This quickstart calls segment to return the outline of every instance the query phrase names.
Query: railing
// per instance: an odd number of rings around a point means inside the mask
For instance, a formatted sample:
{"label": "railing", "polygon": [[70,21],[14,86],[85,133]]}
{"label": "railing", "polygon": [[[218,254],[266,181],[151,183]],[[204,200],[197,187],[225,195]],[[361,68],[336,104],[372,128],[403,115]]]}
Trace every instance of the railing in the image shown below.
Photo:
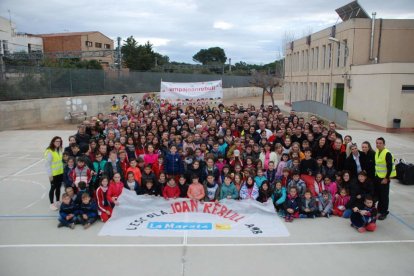
{"label": "railing", "polygon": [[333,121],[340,126],[347,129],[348,116],[348,112],[344,111],[316,101],[308,100],[304,101],[297,101],[292,103],[292,109],[299,112],[307,112],[312,113],[330,121]]}
{"label": "railing", "polygon": [[239,76],[208,74],[189,74],[171,73],[120,71],[109,70],[73,69],[59,68],[8,66],[5,71],[3,79],[0,79],[0,101],[58,97],[64,97],[85,96],[103,94],[139,93],[156,92],[160,90],[160,81],[181,82],[196,82],[207,81],[223,79],[223,88],[240,87],[249,87],[251,76]]}

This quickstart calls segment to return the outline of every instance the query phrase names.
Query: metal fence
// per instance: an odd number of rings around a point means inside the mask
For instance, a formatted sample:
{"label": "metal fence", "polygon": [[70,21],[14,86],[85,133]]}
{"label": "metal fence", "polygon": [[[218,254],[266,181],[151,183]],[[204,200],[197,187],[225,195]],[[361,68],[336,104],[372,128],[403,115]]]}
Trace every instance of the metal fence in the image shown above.
{"label": "metal fence", "polygon": [[299,112],[309,112],[319,116],[330,121],[334,121],[334,122],[342,127],[347,128],[348,116],[348,112],[343,111],[320,102],[309,100],[303,101],[296,101],[292,103],[292,109]]}
{"label": "metal fence", "polygon": [[208,81],[222,79],[224,88],[237,87],[246,87],[250,86],[251,76],[239,76],[208,74],[191,74],[123,71],[109,70],[74,69],[18,66],[7,66],[0,81],[0,101],[58,97],[67,97],[82,96],[102,94],[111,94],[156,92],[160,90],[160,81],[181,82],[195,82]]}

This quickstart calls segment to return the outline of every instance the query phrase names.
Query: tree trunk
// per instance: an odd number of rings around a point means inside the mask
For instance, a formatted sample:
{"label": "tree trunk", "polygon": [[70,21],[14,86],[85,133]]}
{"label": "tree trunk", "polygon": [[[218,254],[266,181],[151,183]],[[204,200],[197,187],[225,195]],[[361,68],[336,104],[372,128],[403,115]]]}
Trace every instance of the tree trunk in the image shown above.
{"label": "tree trunk", "polygon": [[274,107],[275,106],[274,99],[273,91],[272,90],[269,92],[271,97],[272,103],[272,107]]}
{"label": "tree trunk", "polygon": [[266,90],[267,89],[263,88],[262,97],[262,99],[261,108],[265,107],[264,106],[264,99]]}

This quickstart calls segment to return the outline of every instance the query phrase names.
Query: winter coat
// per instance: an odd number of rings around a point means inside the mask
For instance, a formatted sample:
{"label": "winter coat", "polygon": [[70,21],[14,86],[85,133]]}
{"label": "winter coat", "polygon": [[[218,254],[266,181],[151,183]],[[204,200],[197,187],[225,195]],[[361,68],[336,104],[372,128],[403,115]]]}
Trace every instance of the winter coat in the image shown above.
{"label": "winter coat", "polygon": [[273,193],[273,198],[274,204],[275,206],[279,206],[283,204],[285,204],[284,203],[286,199],[287,194],[286,193],[286,189],[287,188],[283,187],[279,190],[275,189]]}
{"label": "winter coat", "polygon": [[257,185],[253,184],[253,186],[249,188],[246,183],[241,187],[240,192],[240,199],[252,199],[256,200],[258,198],[259,194],[259,187],[258,189]]}
{"label": "winter coat", "polygon": [[169,153],[165,156],[164,165],[164,169],[166,174],[173,175],[178,175],[184,173],[184,165],[180,155],[178,153],[172,154],[173,153]]}
{"label": "winter coat", "polygon": [[232,199],[238,199],[239,195],[239,194],[236,187],[232,181],[229,186],[223,183],[221,186],[220,193],[220,200],[223,199],[227,198],[229,195],[231,198]]}
{"label": "winter coat", "polygon": [[310,209],[310,212],[314,212],[318,210],[318,206],[316,201],[314,197],[311,197],[308,201],[304,196],[301,201],[301,206],[300,210],[302,213],[306,213],[305,210],[306,208]]}

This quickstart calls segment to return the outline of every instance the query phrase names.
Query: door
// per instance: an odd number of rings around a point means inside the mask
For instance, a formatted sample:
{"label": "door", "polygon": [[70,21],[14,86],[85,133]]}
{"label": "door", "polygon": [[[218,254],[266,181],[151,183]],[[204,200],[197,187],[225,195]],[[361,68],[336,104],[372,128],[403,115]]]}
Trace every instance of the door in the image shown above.
{"label": "door", "polygon": [[344,96],[344,84],[336,84],[336,88],[334,89],[333,102],[333,106],[338,109],[343,110]]}

